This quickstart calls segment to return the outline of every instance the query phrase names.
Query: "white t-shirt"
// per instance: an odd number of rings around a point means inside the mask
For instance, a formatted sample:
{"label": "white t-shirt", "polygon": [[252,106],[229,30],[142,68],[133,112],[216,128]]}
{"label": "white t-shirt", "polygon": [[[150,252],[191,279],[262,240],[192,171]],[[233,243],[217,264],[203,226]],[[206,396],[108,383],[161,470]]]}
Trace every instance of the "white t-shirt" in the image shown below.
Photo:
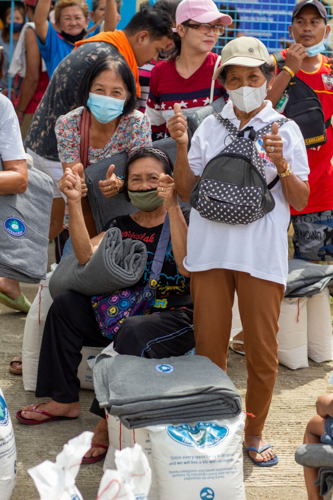
{"label": "white t-shirt", "polygon": [[[249,273],[251,276],[285,285],[288,271],[288,244],[287,233],[290,217],[289,205],[283,195],[281,181],[270,190],[275,200],[275,209],[260,219],[247,225],[231,225],[212,221],[202,218],[195,209],[191,210],[187,242],[187,255],[184,260],[184,264],[187,270],[191,272],[203,271],[217,268],[233,270]],[[225,138],[230,134],[214,116],[209,116],[198,128],[193,137],[188,159],[191,169],[196,176],[201,176],[206,164],[223,149]],[[307,181],[309,172],[307,155],[303,137],[298,126],[293,121],[289,121],[279,129],[279,134],[283,140],[283,156],[291,166],[295,174],[303,181]],[[265,101],[267,106],[247,123],[246,127],[251,126],[257,131],[272,122],[281,119],[281,115],[274,110],[270,101]],[[256,144],[260,154],[268,160],[264,162],[267,183],[269,184],[277,175],[276,168],[269,160],[258,140]],[[236,118],[233,108],[233,104],[230,99],[220,114],[223,118],[227,118],[239,129],[240,121]]]}
{"label": "white t-shirt", "polygon": [[10,100],[2,94],[0,94],[0,171],[3,170],[2,161],[20,160],[26,160],[26,155],[24,149],[19,123],[18,119],[13,106]]}

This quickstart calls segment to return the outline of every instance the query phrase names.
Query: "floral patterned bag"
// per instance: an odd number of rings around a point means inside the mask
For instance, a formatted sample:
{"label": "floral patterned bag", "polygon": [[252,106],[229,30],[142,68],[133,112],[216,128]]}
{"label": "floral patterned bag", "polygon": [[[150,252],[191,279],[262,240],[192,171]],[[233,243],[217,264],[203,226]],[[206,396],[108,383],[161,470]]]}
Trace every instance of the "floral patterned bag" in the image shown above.
{"label": "floral patterned bag", "polygon": [[130,316],[150,314],[155,302],[156,292],[161,271],[170,237],[170,226],[169,217],[167,213],[163,226],[154,257],[151,268],[150,278],[146,285],[137,285],[133,287],[116,291],[110,294],[105,294],[92,297],[91,301],[97,322],[100,330],[103,335],[111,340],[113,340],[121,325],[126,318]]}

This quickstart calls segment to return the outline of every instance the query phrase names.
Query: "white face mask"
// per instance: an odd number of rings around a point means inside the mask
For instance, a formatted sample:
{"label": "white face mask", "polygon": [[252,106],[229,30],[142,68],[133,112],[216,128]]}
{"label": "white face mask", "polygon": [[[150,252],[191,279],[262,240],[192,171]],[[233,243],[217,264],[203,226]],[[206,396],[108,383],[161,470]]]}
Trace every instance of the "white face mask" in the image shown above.
{"label": "white face mask", "polygon": [[261,87],[254,88],[256,87],[245,86],[241,87],[236,90],[232,90],[226,89],[232,102],[239,110],[244,112],[249,113],[256,109],[260,107],[264,100],[266,96],[267,92],[267,83],[266,80]]}

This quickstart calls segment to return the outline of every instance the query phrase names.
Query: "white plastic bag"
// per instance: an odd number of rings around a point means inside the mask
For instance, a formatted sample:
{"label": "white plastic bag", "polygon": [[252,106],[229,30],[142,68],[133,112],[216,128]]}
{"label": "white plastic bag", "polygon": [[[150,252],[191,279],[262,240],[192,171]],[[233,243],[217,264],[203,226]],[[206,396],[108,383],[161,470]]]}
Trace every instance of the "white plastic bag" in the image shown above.
{"label": "white plastic bag", "polygon": [[0,389],[0,500],[10,500],[15,486],[16,478],[16,449],[14,432],[10,416],[2,390]]}
{"label": "white plastic bag", "polygon": [[193,424],[167,425],[153,426],[148,428],[152,446],[155,478],[157,483],[159,500],[182,500],[207,499],[246,500],[243,476],[243,465],[242,436],[244,428],[244,413],[233,419],[216,420],[209,422],[198,422]]}
{"label": "white plastic bag", "polygon": [[118,417],[107,414],[109,441],[109,446],[104,463],[104,470],[116,468],[115,457],[115,452],[118,450],[122,450],[127,447],[133,447],[136,443],[140,445],[148,460],[152,473],[152,477],[150,489],[148,497],[149,500],[157,500],[157,487],[154,475],[152,454],[150,437],[149,436],[149,432],[146,428],[134,429],[130,430],[122,425]]}
{"label": "white plastic bag", "polygon": [[53,270],[47,274],[46,279],[40,282],[38,292],[33,302],[26,318],[23,341],[22,352],[23,381],[24,389],[28,391],[35,391],[36,389],[38,366],[40,350],[45,322],[49,309],[53,301],[49,292],[49,281],[57,264],[52,266]]}
{"label": "white plastic bag", "polygon": [[115,460],[117,471],[109,470],[105,472],[101,481],[98,493],[97,500],[114,500],[120,498],[123,500],[147,500],[151,482],[151,470],[147,459],[140,445],[136,444],[133,448],[126,448],[121,451],[116,451],[115,456]]}
{"label": "white plastic bag", "polygon": [[308,367],[307,331],[307,297],[300,298],[285,298],[281,304],[281,310],[279,320],[279,330],[277,336],[279,344],[278,357],[279,363],[289,368],[294,370],[299,368]]}
{"label": "white plastic bag", "polygon": [[83,500],[82,496],[75,484],[76,477],[79,471],[81,463],[83,457],[91,447],[91,441],[94,433],[87,431],[72,439],[64,446],[62,451],[57,456],[55,463],[46,461],[28,470],[28,472],[34,481],[37,489],[40,495],[40,500]]}
{"label": "white plastic bag", "polygon": [[317,363],[332,360],[332,323],[330,305],[330,295],[327,287],[323,291],[308,299],[307,304],[307,322],[308,344],[308,357]]}

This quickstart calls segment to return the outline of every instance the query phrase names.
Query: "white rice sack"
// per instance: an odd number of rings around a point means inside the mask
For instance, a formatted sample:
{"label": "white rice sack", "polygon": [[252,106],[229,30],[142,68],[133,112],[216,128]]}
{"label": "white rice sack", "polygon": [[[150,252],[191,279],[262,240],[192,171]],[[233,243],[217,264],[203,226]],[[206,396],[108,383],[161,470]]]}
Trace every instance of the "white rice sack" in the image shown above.
{"label": "white rice sack", "polygon": [[324,290],[308,299],[307,304],[307,322],[308,344],[308,357],[317,363],[332,360],[332,323],[330,305],[330,296],[328,288],[325,288]]}
{"label": "white rice sack", "polygon": [[53,300],[49,292],[49,281],[54,271],[50,271],[47,275],[46,279],[40,282],[38,292],[27,315],[25,325],[22,349],[22,366],[23,384],[25,390],[35,392],[36,388],[38,367],[39,357],[45,321]]}
{"label": "white rice sack", "polygon": [[211,499],[220,500],[246,500],[243,476],[243,465],[242,438],[244,427],[244,413],[233,419],[216,420],[209,422],[199,422],[191,425],[187,424],[152,426],[148,428],[152,445],[154,470],[158,491],[158,500],[193,500],[198,499],[207,500]]}
{"label": "white rice sack", "polygon": [[236,291],[234,297],[234,302],[232,310],[232,326],[230,338],[234,338],[236,335],[242,331],[242,325],[240,317],[239,309],[238,304],[238,297]]}
{"label": "white rice sack", "polygon": [[112,469],[116,468],[115,455],[116,450],[122,450],[127,447],[133,447],[136,443],[141,446],[148,460],[152,472],[152,476],[150,490],[148,497],[148,500],[157,500],[157,487],[154,474],[152,452],[151,447],[151,443],[148,430],[144,428],[133,430],[129,430],[123,425],[121,423],[118,417],[107,414],[109,441],[109,446],[104,463],[104,472],[108,469]]}
{"label": "white rice sack", "polygon": [[308,367],[307,334],[307,297],[300,298],[286,298],[282,301],[279,322],[279,330],[277,336],[279,344],[278,357],[279,363],[293,370],[300,368]]}
{"label": "white rice sack", "polygon": [[74,438],[64,445],[63,450],[57,455],[55,463],[47,460],[36,466],[27,470],[34,481],[37,489],[40,495],[40,500],[83,500],[82,496],[75,484],[76,478],[80,468],[82,459],[87,452],[91,447],[91,441],[94,433],[86,431]]}
{"label": "white rice sack", "polygon": [[91,368],[88,363],[88,361],[94,360],[98,354],[102,353],[103,347],[95,347],[83,346],[81,350],[82,359],[79,366],[77,375],[80,381],[80,385],[81,389],[94,390],[93,379],[93,372]]}
{"label": "white rice sack", "polygon": [[16,448],[14,432],[10,416],[2,390],[0,389],[0,500],[10,500],[15,486],[16,478]]}

